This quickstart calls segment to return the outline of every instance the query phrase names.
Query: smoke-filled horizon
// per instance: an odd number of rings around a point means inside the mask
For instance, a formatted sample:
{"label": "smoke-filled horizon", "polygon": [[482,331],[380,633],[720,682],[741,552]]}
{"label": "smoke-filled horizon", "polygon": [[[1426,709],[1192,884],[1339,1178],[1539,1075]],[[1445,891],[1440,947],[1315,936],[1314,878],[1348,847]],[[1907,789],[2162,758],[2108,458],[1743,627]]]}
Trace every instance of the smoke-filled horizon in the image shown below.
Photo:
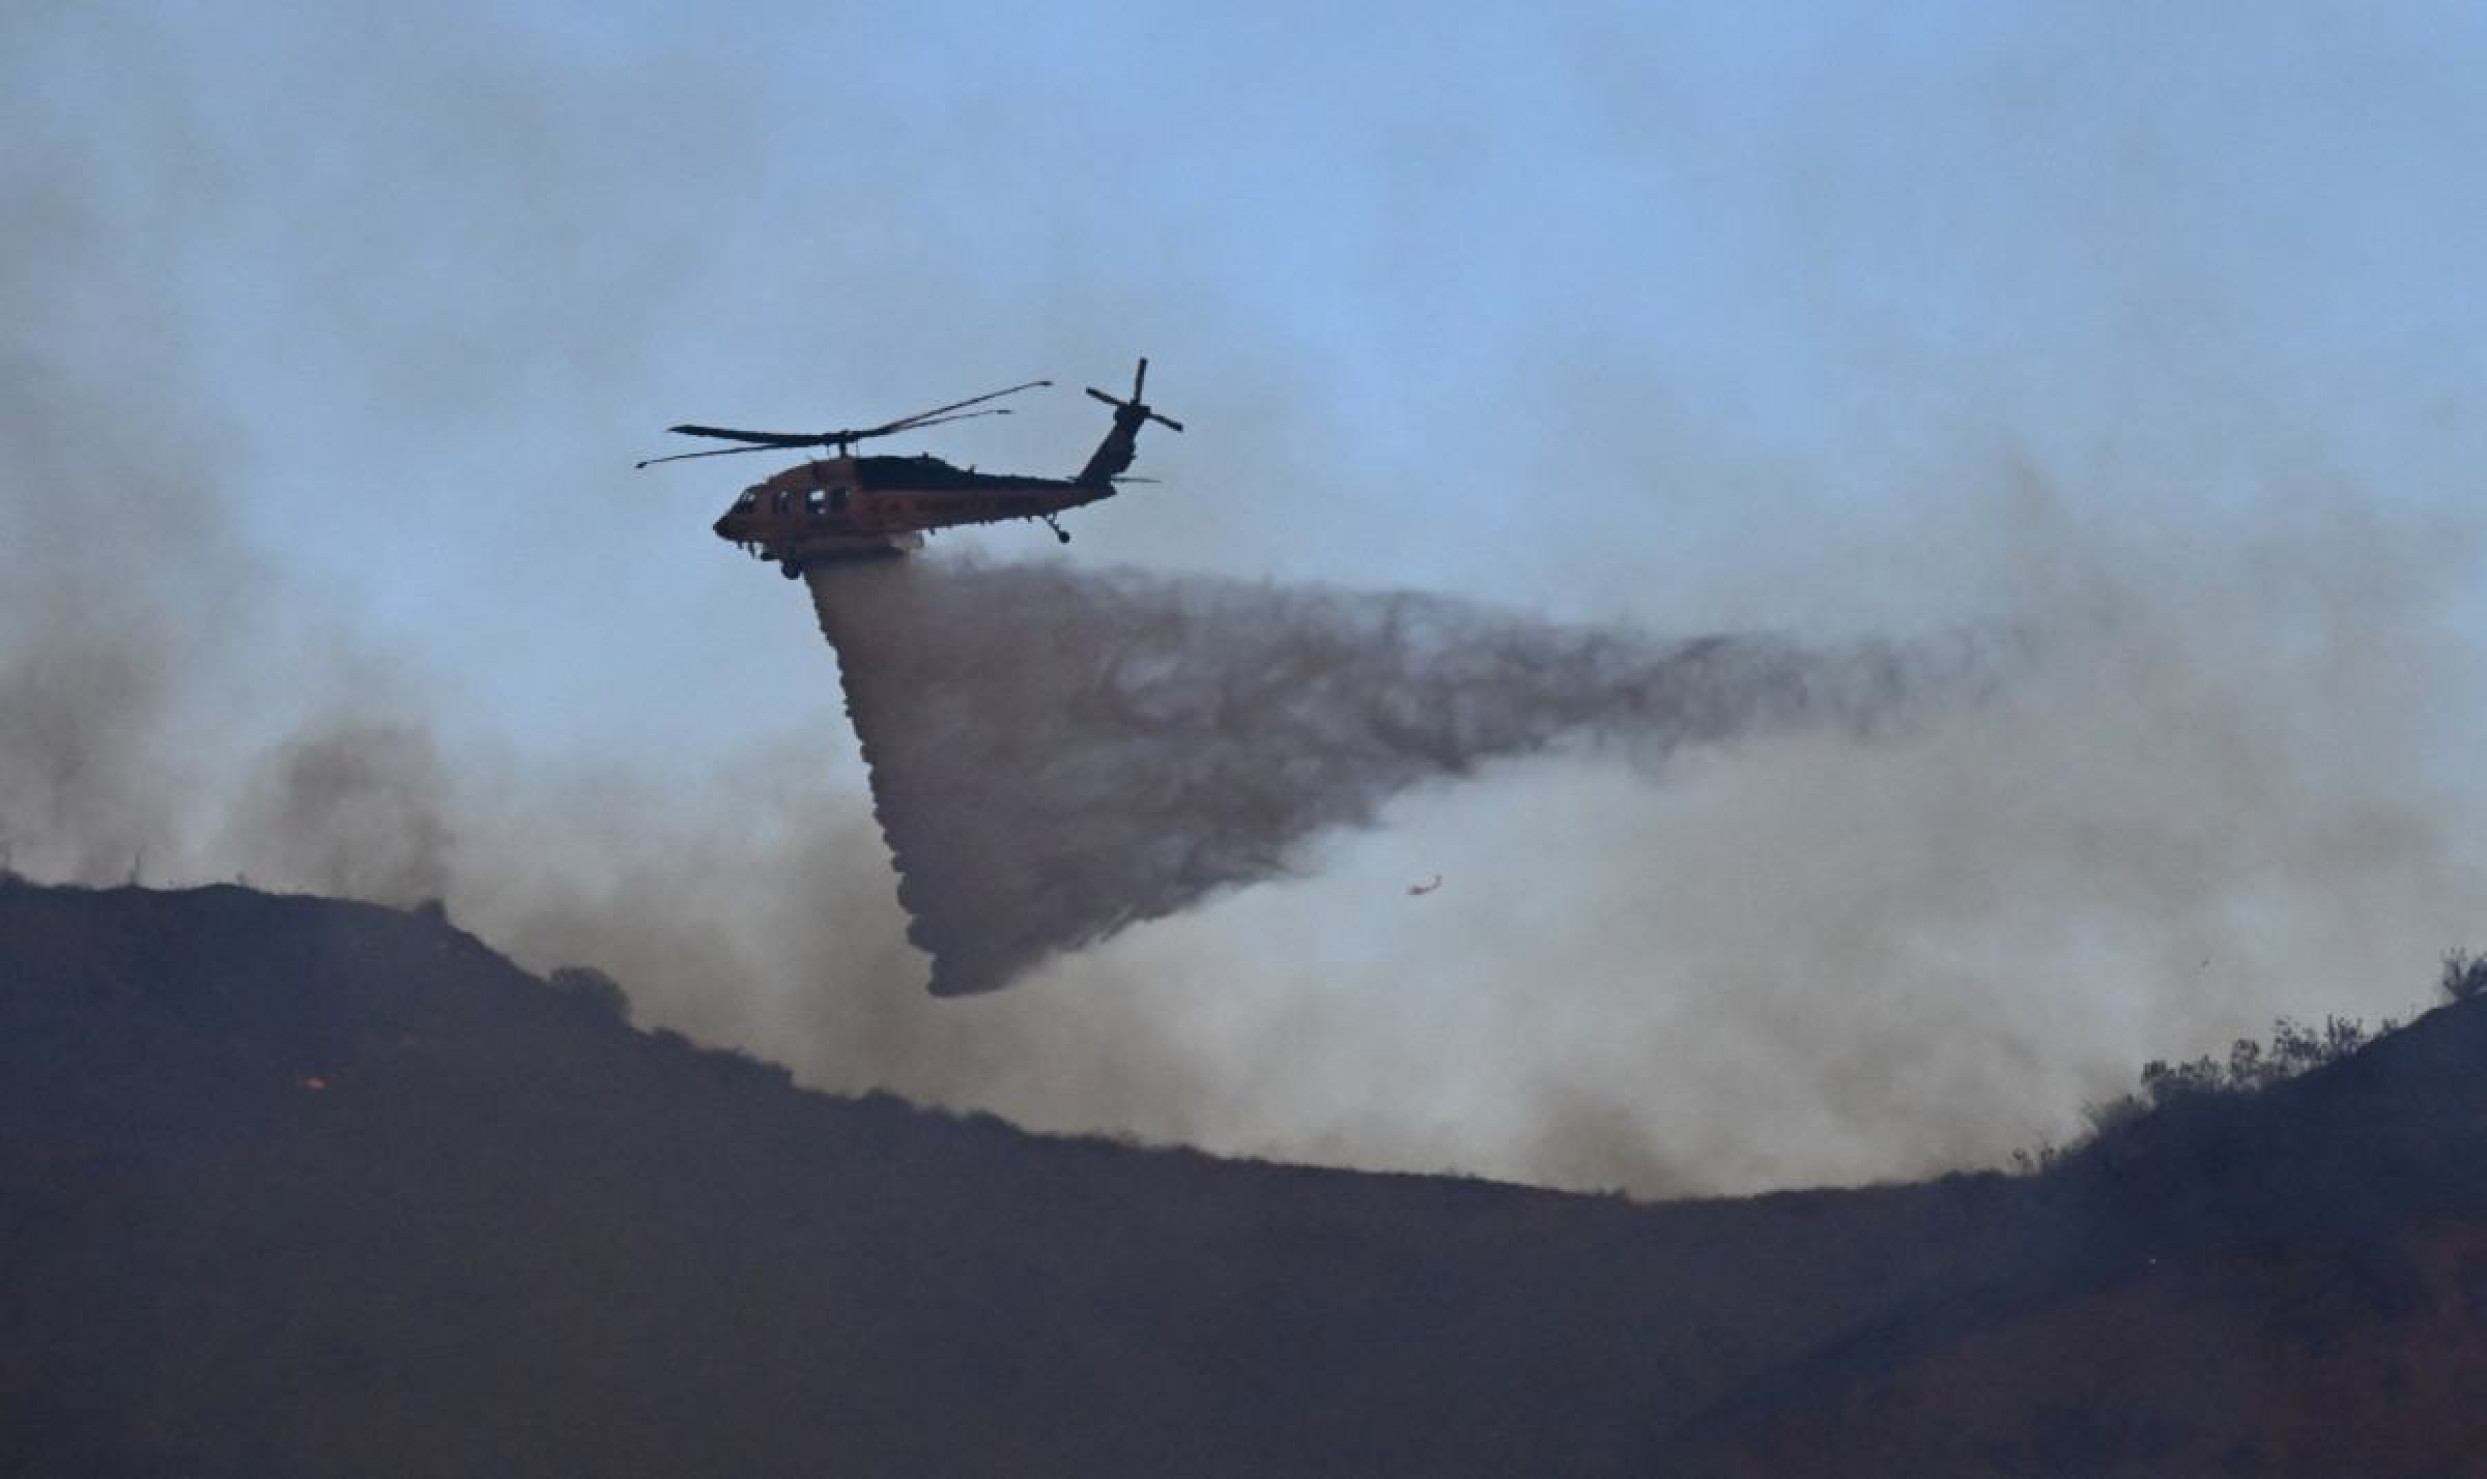
{"label": "smoke-filled horizon", "polygon": [[[2487,198],[2460,186],[2487,135],[2476,16],[1825,4],[1780,11],[1200,12],[1175,32],[1118,13],[889,11],[826,46],[812,11],[758,6],[735,29],[558,6],[267,14],[33,4],[1,13],[0,366],[0,857],[40,879],[254,882],[406,902],[430,896],[526,963],[607,968],[656,1022],[788,1062],[807,1082],[1221,1150],[1670,1193],[1862,1179],[1982,1163],[2071,1131],[2147,1057],[2215,1050],[2276,1014],[2407,1010],[2443,948],[2482,941],[2480,468]],[[920,447],[991,468],[1067,471],[1098,432],[1075,388],[1142,355],[1182,434],[1148,442],[1141,485],[1077,516],[1064,564],[1010,575],[1016,531],[944,537],[934,577],[1093,594],[1261,590],[1282,614],[1399,588],[1538,633],[1753,634],[1815,657],[2010,632],[2013,658],[1967,701],[1904,705],[1905,723],[1757,725],[1645,764],[1581,731],[1324,776],[1224,862],[1105,933],[1084,901],[1005,992],[930,999],[815,610],[705,533],[740,481],[703,462],[631,474],[667,424],[851,425],[1041,373],[1059,389]]]}
{"label": "smoke-filled horizon", "polygon": [[[510,754],[450,753],[414,695],[340,705],[262,751],[235,751],[127,832],[160,882],[231,876],[407,903],[440,896],[462,922],[535,966],[593,963],[623,980],[643,1020],[750,1047],[829,1089],[880,1089],[1034,1125],[1366,1168],[1447,1169],[1660,1196],[1868,1179],[1979,1165],[2077,1127],[2081,1106],[2122,1089],[2142,1057],[2209,1048],[2277,1013],[2406,1011],[2436,950],[2467,940],[2487,883],[2474,845],[2482,799],[2453,761],[2475,705],[2446,689],[2469,665],[2442,622],[2447,530],[2382,530],[2361,519],[2242,535],[2236,552],[2172,558],[2022,509],[2039,526],[2013,641],[1874,650],[1845,668],[1773,643],[1716,643],[1700,744],[1671,746],[1666,729],[1494,758],[1442,753],[1323,814],[1319,788],[1255,833],[1241,875],[1176,900],[1190,907],[1037,963],[1027,985],[986,998],[930,999],[854,751],[816,733],[714,755],[695,784],[609,764],[550,769]],[[986,649],[1013,662],[1042,646],[1065,682],[1163,662],[1170,623],[1202,622],[1207,652],[1315,646],[1443,657],[1377,616],[1416,609],[1448,634],[1628,657],[1667,653],[1428,598],[935,561],[882,582],[931,623],[926,665],[959,660],[976,621],[1033,620],[1034,630]],[[146,793],[151,765],[129,760],[57,793],[60,835],[16,827],[18,863],[37,876],[119,877],[119,854],[79,848],[78,807]],[[1033,696],[1024,680],[962,688],[937,681],[952,739],[973,746]],[[5,758],[21,798],[43,750],[14,736]],[[835,685],[827,650],[789,690]],[[1153,725],[1170,762],[1199,736]]]}

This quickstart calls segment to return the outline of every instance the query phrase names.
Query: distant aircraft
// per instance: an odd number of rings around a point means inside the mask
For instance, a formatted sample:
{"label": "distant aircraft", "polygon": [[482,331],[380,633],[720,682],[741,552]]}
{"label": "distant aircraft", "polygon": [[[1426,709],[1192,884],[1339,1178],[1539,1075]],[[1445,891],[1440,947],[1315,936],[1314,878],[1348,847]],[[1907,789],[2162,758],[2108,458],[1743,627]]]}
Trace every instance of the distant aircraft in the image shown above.
{"label": "distant aircraft", "polygon": [[714,533],[763,560],[774,561],[789,580],[814,563],[900,554],[920,547],[926,530],[1015,519],[1041,519],[1064,544],[1070,537],[1055,520],[1059,512],[1115,496],[1122,475],[1135,459],[1137,432],[1151,420],[1180,433],[1182,424],[1154,411],[1143,399],[1148,360],[1142,357],[1128,401],[1091,387],[1087,394],[1115,408],[1112,426],[1084,467],[1072,478],[980,473],[928,456],[853,456],[856,443],[979,416],[1011,414],[1006,408],[966,409],[1053,382],[1032,381],[870,427],[814,434],[749,431],[695,424],[673,425],[673,433],[743,442],[751,445],[645,459],[636,466],[758,451],[819,446],[834,454],[782,471],[746,489],[713,527]]}
{"label": "distant aircraft", "polygon": [[1438,872],[1429,881],[1409,886],[1407,892],[1409,896],[1414,897],[1427,895],[1437,890],[1442,884],[1443,878]]}

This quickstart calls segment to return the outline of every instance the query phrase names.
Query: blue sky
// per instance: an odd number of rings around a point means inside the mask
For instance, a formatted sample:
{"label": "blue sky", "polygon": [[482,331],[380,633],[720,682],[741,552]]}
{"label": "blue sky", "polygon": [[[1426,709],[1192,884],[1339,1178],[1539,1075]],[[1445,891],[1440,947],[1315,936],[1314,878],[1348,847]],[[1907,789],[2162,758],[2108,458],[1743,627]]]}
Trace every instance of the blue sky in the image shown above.
{"label": "blue sky", "polygon": [[[17,110],[89,177],[115,244],[95,280],[169,323],[248,540],[394,648],[488,700],[492,727],[561,744],[626,712],[685,739],[780,665],[820,663],[795,600],[704,532],[747,468],[715,463],[631,475],[680,417],[799,427],[877,418],[1040,373],[1064,382],[1051,398],[920,444],[985,466],[1073,467],[1100,430],[1076,385],[1116,382],[1143,351],[1186,437],[1151,436],[1144,469],[1172,480],[1081,517],[1072,557],[1469,590],[1504,602],[1681,625],[1938,619],[1995,599],[1970,573],[1947,598],[1842,573],[1919,540],[1931,485],[1972,500],[2009,465],[2033,465],[2081,506],[2175,520],[2301,478],[2396,501],[2461,500],[2478,457],[2482,377],[2482,22],[2466,8],[2100,6],[754,8],[735,15],[549,4],[444,11],[63,7],[21,23],[39,58]],[[1042,537],[1011,530],[963,542],[1034,555]],[[589,571],[632,592],[623,604],[582,600]]]}

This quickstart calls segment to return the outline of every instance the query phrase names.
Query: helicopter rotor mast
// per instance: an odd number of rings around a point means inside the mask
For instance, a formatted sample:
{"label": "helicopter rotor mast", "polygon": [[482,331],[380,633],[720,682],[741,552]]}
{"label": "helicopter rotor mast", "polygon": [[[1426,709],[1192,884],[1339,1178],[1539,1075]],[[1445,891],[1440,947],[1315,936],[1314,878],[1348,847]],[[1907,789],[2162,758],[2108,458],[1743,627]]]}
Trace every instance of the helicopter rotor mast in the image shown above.
{"label": "helicopter rotor mast", "polygon": [[676,434],[742,442],[748,445],[643,459],[634,465],[639,468],[674,461],[758,451],[818,446],[844,456],[860,441],[983,416],[1012,414],[1008,408],[968,409],[1010,394],[1051,385],[1051,380],[1039,379],[936,407],[872,427],[811,434],[753,431],[696,424],[677,425],[667,429]]}

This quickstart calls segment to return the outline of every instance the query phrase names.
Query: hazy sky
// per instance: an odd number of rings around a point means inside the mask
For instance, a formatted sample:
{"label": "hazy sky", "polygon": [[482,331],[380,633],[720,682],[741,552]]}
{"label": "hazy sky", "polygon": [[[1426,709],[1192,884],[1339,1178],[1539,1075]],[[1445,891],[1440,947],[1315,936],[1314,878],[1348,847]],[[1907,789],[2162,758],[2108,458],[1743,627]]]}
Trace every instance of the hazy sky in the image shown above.
{"label": "hazy sky", "polygon": [[[184,414],[229,462],[249,540],[395,646],[471,690],[491,727],[555,743],[626,720],[680,742],[827,698],[813,686],[750,702],[820,657],[798,601],[705,532],[750,465],[722,461],[632,474],[677,418],[805,428],[876,419],[1042,373],[1063,388],[916,445],[989,466],[1070,470],[1103,428],[1077,385],[1115,382],[1151,353],[1158,399],[1194,430],[1148,437],[1143,470],[1171,479],[1076,519],[1077,557],[1428,586],[1691,625],[1986,609],[1997,595],[1920,545],[1925,491],[2028,458],[2084,500],[2209,501],[2283,477],[2354,483],[2376,498],[2459,500],[2480,456],[2487,131],[2487,25],[2472,8],[1879,5],[1738,7],[702,8],[501,5],[470,10],[63,5],[18,22],[15,115],[74,165],[208,398]],[[1042,533],[1013,529],[977,542],[1042,554]],[[588,571],[633,597],[585,600]]]}
{"label": "hazy sky", "polygon": [[[2348,687],[2432,705],[2436,726],[2383,743],[2399,780],[2458,773],[2478,675],[2444,632],[2487,636],[2470,512],[2487,452],[2486,18],[2469,6],[2147,5],[712,7],[276,7],[32,3],[0,20],[13,213],[7,363],[44,407],[9,426],[10,576],[199,570],[185,650],[220,653],[221,622],[264,638],[217,706],[220,724],[277,731],[302,690],[419,694],[450,766],[608,764],[690,794],[769,746],[818,744],[824,794],[862,794],[807,596],[710,536],[707,523],[769,456],[632,471],[678,419],[801,429],[874,421],[1041,374],[1061,382],[996,418],[886,445],[994,468],[1071,472],[1105,427],[1079,385],[1121,386],[1145,352],[1153,401],[1191,430],[1147,433],[1137,471],[1167,480],[1073,516],[1070,561],[1444,590],[1566,618],[1625,618],[1664,632],[1907,633],[2065,608],[2088,582],[2139,581],[2153,620],[2225,615],[2264,645],[2187,652],[2225,681],[2271,669],[2293,715]],[[2141,1012],[2079,1040],[2111,1065],[2174,1020]],[[1014,527],[935,543],[1056,559],[1043,530]],[[149,512],[157,478],[208,488],[214,514]],[[2265,1002],[2233,994],[2184,1030],[2253,1026]],[[2438,950],[2444,912],[2419,910],[2402,954]],[[2320,728],[2304,742],[2337,763],[2372,737]],[[1908,824],[1900,780],[1857,826]],[[2370,673],[2350,656],[2362,621],[2384,623]],[[1424,857],[1333,858],[1390,878]],[[224,616],[216,592],[246,577],[252,606]],[[2305,609],[2313,668],[2284,666]],[[1457,810],[1408,822],[1443,847]],[[1737,813],[1703,836],[1770,834]],[[2304,591],[2277,619],[2251,600]],[[2128,729],[2136,765],[2164,750]]]}

